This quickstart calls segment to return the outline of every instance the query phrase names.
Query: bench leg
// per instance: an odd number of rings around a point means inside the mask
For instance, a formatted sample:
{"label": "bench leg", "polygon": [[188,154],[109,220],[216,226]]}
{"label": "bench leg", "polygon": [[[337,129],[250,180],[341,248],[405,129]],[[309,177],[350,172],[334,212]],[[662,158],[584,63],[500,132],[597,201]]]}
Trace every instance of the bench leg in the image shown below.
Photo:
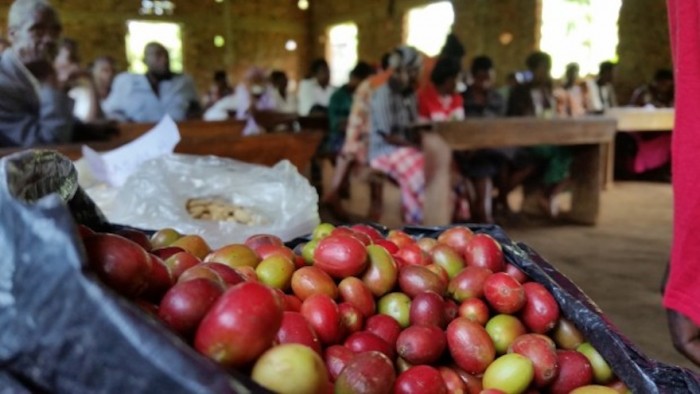
{"label": "bench leg", "polygon": [[574,159],[571,170],[572,208],[568,215],[569,220],[582,224],[592,225],[596,224],[599,214],[601,203],[601,187],[603,172],[601,168],[602,164],[607,158],[607,153],[602,145],[587,145],[578,147]]}

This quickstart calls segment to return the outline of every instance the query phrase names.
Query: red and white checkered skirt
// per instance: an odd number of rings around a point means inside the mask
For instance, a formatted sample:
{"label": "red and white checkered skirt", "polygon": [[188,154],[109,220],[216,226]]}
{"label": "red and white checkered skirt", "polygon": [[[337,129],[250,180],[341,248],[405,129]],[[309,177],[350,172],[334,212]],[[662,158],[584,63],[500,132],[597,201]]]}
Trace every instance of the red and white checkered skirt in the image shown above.
{"label": "red and white checkered skirt", "polygon": [[423,207],[425,191],[424,158],[422,151],[414,147],[400,147],[389,154],[379,156],[370,161],[370,165],[373,169],[377,170],[387,175],[393,179],[398,183],[401,192],[402,210],[403,219],[406,224],[421,224],[423,217]]}

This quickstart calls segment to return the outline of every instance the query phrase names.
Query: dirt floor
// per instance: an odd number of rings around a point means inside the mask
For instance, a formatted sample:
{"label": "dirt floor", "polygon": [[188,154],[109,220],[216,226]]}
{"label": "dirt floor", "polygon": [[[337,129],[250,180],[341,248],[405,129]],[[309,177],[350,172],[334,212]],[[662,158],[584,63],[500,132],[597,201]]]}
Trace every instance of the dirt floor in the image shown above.
{"label": "dirt floor", "polygon": [[[599,225],[592,227],[562,224],[524,223],[504,228],[513,240],[526,242],[583,289],[600,307],[615,325],[648,356],[667,363],[679,365],[700,371],[674,350],[671,344],[666,325],[665,313],[661,306],[660,282],[668,260],[671,237],[672,209],[672,187],[666,183],[638,182],[618,182],[603,193],[603,207]],[[354,180],[351,197],[346,203],[347,209],[353,213],[352,221],[361,221],[368,208],[368,192],[365,182]],[[392,186],[385,186],[384,198],[385,212],[381,222],[391,227],[400,227],[398,200],[398,190]],[[322,219],[333,220],[322,208]]]}
{"label": "dirt floor", "polygon": [[598,225],[594,227],[568,226],[543,226],[506,229],[512,238],[529,244],[583,289],[600,307],[610,319],[623,333],[647,355],[661,361],[688,367],[692,365],[673,349],[668,334],[664,311],[661,305],[660,284],[668,259],[671,240],[672,206],[672,194],[670,185],[655,183],[618,183],[603,194],[603,211]]}

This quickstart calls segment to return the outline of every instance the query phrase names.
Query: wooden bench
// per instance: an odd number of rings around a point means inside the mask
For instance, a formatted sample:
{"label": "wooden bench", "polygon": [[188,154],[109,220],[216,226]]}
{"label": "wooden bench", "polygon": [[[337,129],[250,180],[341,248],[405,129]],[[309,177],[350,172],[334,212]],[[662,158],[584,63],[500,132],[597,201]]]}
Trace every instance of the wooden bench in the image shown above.
{"label": "wooden bench", "polygon": [[[244,123],[239,121],[206,122],[197,120],[178,123],[181,139],[174,151],[178,153],[201,155],[213,155],[235,159],[251,163],[271,166],[283,159],[287,159],[302,172],[307,168],[322,138],[322,133],[314,131],[303,131],[296,133],[277,133],[248,136],[243,136]],[[77,143],[37,147],[56,150],[73,160],[79,159],[82,155],[81,149],[83,145],[87,145],[99,152],[114,149],[139,137],[152,128],[154,124],[121,124],[119,135],[108,141]],[[0,157],[23,150],[19,148],[1,148]]]}
{"label": "wooden bench", "polygon": [[[438,123],[434,124],[434,132],[453,150],[467,150],[513,146],[561,145],[574,147],[574,161],[571,169],[572,191],[572,207],[566,218],[578,223],[591,225],[596,223],[600,208],[601,188],[604,175],[603,168],[607,153],[606,148],[612,144],[615,135],[616,123],[615,119],[604,117],[587,117],[575,119],[554,119],[550,120],[531,118],[473,119],[467,121]],[[452,216],[451,206],[448,202],[450,187],[449,173],[442,171],[426,180],[426,209],[424,209],[424,225],[444,225],[449,223]]]}

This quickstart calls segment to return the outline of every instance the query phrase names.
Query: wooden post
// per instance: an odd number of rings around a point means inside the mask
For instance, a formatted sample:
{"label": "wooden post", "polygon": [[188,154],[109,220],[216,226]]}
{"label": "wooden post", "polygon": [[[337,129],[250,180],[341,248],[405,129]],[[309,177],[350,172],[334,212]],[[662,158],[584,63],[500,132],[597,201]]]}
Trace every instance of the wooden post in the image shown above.
{"label": "wooden post", "polygon": [[598,218],[601,203],[600,196],[603,171],[601,171],[601,164],[606,158],[602,144],[595,145],[584,145],[577,147],[571,169],[572,191],[572,205],[571,210],[566,216],[569,220],[582,224],[594,225]]}

